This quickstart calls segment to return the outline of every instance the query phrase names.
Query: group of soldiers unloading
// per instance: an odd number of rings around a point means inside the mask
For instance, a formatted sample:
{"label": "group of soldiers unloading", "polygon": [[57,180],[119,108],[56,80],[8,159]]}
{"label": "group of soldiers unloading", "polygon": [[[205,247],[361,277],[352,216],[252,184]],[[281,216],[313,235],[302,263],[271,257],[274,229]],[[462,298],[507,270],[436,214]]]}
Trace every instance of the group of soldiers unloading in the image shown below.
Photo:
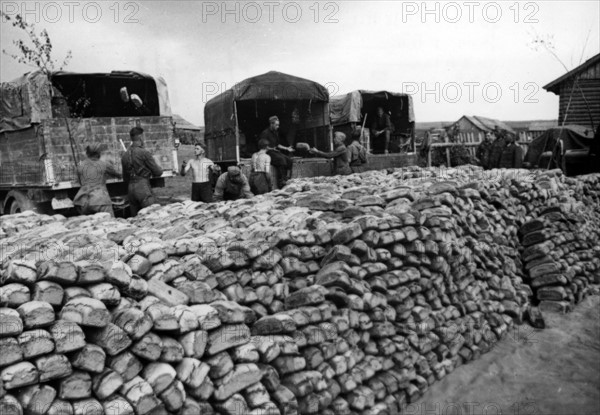
{"label": "group of soldiers unloading", "polygon": [[[221,174],[219,166],[205,156],[204,146],[198,143],[194,147],[195,158],[183,162],[178,173],[183,176],[192,171],[192,184],[191,197],[193,201],[212,202],[250,198],[258,194],[263,194],[275,189],[271,179],[271,165],[276,169],[279,188],[283,187],[290,178],[293,164],[291,155],[295,150],[291,147],[284,145],[279,133],[279,118],[273,115],[269,120],[269,126],[260,135],[258,141],[258,151],[251,156],[251,172],[249,180],[242,172],[239,166],[230,166],[225,173]],[[106,212],[114,216],[111,199],[106,186],[106,181],[109,177],[122,178],[128,185],[128,196],[131,216],[135,216],[139,210],[157,202],[151,187],[150,178],[162,176],[163,170],[154,159],[150,152],[144,148],[143,128],[135,127],[130,130],[131,145],[121,157],[122,177],[111,164],[101,159],[101,154],[107,150],[106,146],[94,142],[86,147],[87,158],[78,167],[81,187],[73,202],[80,214],[93,214],[99,212]],[[346,135],[340,132],[334,133],[334,151],[324,152],[313,148],[309,149],[310,154],[333,159],[334,173],[343,175],[361,171],[367,161],[366,150],[362,145],[360,130],[353,133],[350,146],[345,145]]]}

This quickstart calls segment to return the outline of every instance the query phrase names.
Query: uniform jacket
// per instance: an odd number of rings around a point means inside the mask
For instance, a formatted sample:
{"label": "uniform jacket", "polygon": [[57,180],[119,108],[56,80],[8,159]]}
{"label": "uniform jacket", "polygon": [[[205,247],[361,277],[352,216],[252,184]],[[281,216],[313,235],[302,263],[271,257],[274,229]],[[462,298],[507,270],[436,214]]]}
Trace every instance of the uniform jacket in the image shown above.
{"label": "uniform jacket", "polygon": [[163,174],[163,170],[156,162],[150,152],[142,147],[141,143],[137,142],[133,142],[128,150],[123,155],[121,160],[122,164],[123,176],[125,182],[136,181],[140,179],[149,179],[152,177],[159,177]]}
{"label": "uniform jacket", "polygon": [[112,203],[106,185],[106,179],[110,177],[116,178],[120,178],[121,176],[112,165],[102,160],[85,159],[78,167],[78,171],[81,183],[81,187],[75,197],[74,204],[78,206],[88,206],[111,205]]}

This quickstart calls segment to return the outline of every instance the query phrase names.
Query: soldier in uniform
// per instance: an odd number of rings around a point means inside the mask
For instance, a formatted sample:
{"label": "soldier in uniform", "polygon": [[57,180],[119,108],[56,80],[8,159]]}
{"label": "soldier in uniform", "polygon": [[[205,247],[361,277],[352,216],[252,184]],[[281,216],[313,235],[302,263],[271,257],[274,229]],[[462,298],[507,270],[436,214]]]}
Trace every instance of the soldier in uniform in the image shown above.
{"label": "soldier in uniform", "polygon": [[515,136],[509,133],[506,138],[507,145],[503,149],[501,155],[499,167],[502,168],[521,168],[523,161],[523,151],[521,147],[515,142]]}
{"label": "soldier in uniform", "polygon": [[158,165],[149,151],[144,148],[143,133],[143,129],[139,127],[135,127],[130,130],[131,145],[121,158],[124,180],[128,185],[128,195],[130,206],[130,212],[131,216],[135,216],[141,209],[156,203],[156,200],[151,188],[150,181],[150,177],[160,177],[163,173],[163,169]]}
{"label": "soldier in uniform", "polygon": [[74,204],[79,213],[85,215],[101,212],[106,212],[114,216],[111,199],[106,186],[106,180],[108,177],[121,178],[121,174],[117,172],[113,165],[100,159],[102,152],[106,150],[106,146],[98,143],[92,143],[86,147],[86,153],[87,159],[81,162],[78,168],[78,173],[81,183],[81,187],[75,197]]}
{"label": "soldier in uniform", "polygon": [[215,191],[212,199],[216,202],[227,200],[236,200],[246,198],[248,199],[254,196],[250,188],[248,180],[245,175],[241,173],[239,167],[235,166],[230,166],[227,172],[222,174],[218,179],[215,187]]}
{"label": "soldier in uniform", "polygon": [[330,152],[323,152],[315,148],[310,149],[310,153],[321,157],[334,159],[334,174],[339,175],[347,175],[353,173],[349,165],[349,155],[347,147],[344,144],[346,137],[344,133],[340,132],[334,132],[334,151]]}
{"label": "soldier in uniform", "polygon": [[476,157],[482,167],[486,170],[490,168],[490,153],[492,145],[491,137],[491,133],[487,132],[483,140],[479,145],[476,152]]}
{"label": "soldier in uniform", "polygon": [[262,131],[259,137],[259,140],[267,140],[269,143],[269,148],[267,153],[271,158],[271,164],[278,170],[278,184],[280,188],[284,186],[286,182],[291,176],[293,163],[292,158],[283,153],[286,152],[290,153],[295,151],[290,147],[280,138],[279,129],[280,122],[278,116],[273,116],[269,118],[270,126]]}

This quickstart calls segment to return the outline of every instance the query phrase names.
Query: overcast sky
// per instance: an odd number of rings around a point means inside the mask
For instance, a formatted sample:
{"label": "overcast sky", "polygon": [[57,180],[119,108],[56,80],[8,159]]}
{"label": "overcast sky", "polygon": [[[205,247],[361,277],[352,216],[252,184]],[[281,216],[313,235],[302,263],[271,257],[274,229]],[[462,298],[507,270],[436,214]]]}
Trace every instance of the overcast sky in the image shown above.
{"label": "overcast sky", "polygon": [[[332,95],[359,89],[382,90],[414,93],[416,121],[454,121],[464,114],[485,116],[505,120],[556,119],[558,114],[558,98],[541,87],[566,72],[560,63],[544,48],[535,51],[531,45],[534,38],[552,36],[556,54],[569,69],[600,52],[600,1],[585,1],[489,2],[485,1],[429,2],[393,1],[279,2],[275,1],[241,2],[150,1],[96,2],[39,2],[1,1],[2,10],[9,14],[20,12],[39,29],[47,28],[59,60],[70,49],[74,56],[66,70],[85,72],[133,70],[164,77],[167,83],[173,112],[201,126],[204,122],[203,111],[206,100],[246,78],[274,70],[314,80],[328,87]],[[2,55],[0,68],[2,82],[14,79],[30,69]],[[21,34],[3,20],[0,33],[2,49],[15,50],[11,42]]]}

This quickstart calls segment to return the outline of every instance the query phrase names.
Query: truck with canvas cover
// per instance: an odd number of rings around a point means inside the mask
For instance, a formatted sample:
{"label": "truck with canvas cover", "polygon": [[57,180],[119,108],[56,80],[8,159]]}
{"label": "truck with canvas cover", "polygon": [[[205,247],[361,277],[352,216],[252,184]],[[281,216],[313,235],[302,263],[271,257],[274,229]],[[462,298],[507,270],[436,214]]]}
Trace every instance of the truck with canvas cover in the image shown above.
{"label": "truck with canvas cover", "polygon": [[574,125],[566,125],[559,127],[554,127],[549,129],[529,143],[524,159],[524,167],[533,168],[549,169],[560,168],[566,175],[571,176],[600,172],[600,126],[595,133],[589,127]]}
{"label": "truck with canvas cover", "polygon": [[[130,142],[129,132],[132,127],[138,126],[144,129],[145,146],[165,172],[162,177],[152,180],[152,186],[164,186],[164,177],[171,176],[177,164],[170,105],[165,80],[134,72],[89,73],[54,72],[48,74],[36,70],[13,81],[1,83],[0,120],[0,206],[2,213],[15,213],[26,210],[49,211],[62,211],[73,206],[72,200],[80,186],[77,170],[78,164],[85,159],[85,147],[91,143],[100,143],[109,149],[102,157],[113,164],[117,171],[121,171],[121,156]],[[107,187],[114,202],[118,201],[117,212],[126,205],[127,186],[122,180],[107,180]]]}
{"label": "truck with canvas cover", "polygon": [[343,131],[348,138],[356,128],[360,128],[362,132],[363,144],[372,153],[374,148],[373,142],[375,138],[371,136],[370,129],[377,114],[377,108],[381,107],[390,118],[393,128],[391,132],[389,154],[373,154],[369,155],[369,169],[378,169],[398,167],[416,164],[417,160],[415,149],[415,120],[412,96],[404,93],[381,91],[356,90],[345,94],[330,97],[330,114],[332,127],[336,131]]}
{"label": "truck with canvas cover", "polygon": [[[303,142],[322,151],[332,150],[332,141],[329,117],[329,94],[325,87],[313,81],[274,71],[246,79],[207,102],[204,110],[205,126],[205,143],[207,147],[207,157],[223,167],[235,164],[241,165],[244,172],[248,172],[252,153],[256,151],[258,138],[261,132],[269,126],[269,117],[275,115],[280,119],[280,135],[290,147]],[[292,177],[304,177],[330,175],[332,170],[331,160],[317,158],[293,157]]]}

